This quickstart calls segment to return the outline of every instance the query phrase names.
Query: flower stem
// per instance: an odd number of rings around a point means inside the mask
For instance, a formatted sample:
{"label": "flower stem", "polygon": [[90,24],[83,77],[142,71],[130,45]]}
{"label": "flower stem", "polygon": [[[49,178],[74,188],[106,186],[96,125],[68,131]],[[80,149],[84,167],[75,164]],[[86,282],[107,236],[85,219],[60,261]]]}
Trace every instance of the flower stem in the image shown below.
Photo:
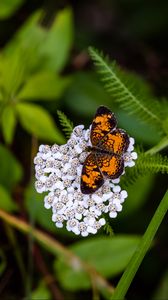
{"label": "flower stem", "polygon": [[140,243],[132,257],[129,263],[118,284],[111,298],[111,300],[120,300],[124,299],[125,296],[134,277],[144,257],[151,245],[153,239],[165,215],[168,209],[168,189],[161,201],[152,219]]}

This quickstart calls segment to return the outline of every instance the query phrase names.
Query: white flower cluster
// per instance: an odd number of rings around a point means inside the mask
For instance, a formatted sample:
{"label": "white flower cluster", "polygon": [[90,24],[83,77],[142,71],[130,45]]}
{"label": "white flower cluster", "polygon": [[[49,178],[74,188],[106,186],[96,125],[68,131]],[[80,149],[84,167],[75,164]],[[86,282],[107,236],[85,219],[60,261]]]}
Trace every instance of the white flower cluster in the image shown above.
{"label": "white flower cluster", "polygon": [[[37,180],[35,183],[36,190],[40,193],[48,191],[48,195],[44,199],[44,206],[48,209],[52,208],[52,219],[56,226],[61,228],[65,222],[68,231],[71,231],[78,235],[86,236],[91,233],[96,234],[98,230],[105,224],[105,220],[101,214],[108,213],[111,218],[115,218],[118,212],[122,210],[122,204],[127,196],[127,192],[121,189],[119,185],[120,178],[113,180],[107,179],[103,185],[99,190],[92,194],[86,195],[82,194],[80,188],[80,183],[82,167],[82,164],[88,154],[85,150],[87,146],[90,146],[90,129],[85,130],[83,125],[80,125],[75,127],[67,144],[59,146],[55,143],[53,146],[43,145],[39,146],[39,151],[34,159],[35,169],[35,175]],[[134,139],[130,137],[130,143],[127,151],[124,155],[125,166],[129,166],[132,167],[135,163],[134,161],[137,157],[137,153],[133,152],[134,148]]]}

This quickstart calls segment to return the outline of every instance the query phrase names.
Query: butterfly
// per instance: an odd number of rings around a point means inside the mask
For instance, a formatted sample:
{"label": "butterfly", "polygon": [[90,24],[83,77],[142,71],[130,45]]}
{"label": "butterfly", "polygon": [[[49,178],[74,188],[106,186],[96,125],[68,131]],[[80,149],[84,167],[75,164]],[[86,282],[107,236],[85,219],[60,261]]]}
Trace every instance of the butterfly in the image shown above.
{"label": "butterfly", "polygon": [[90,152],[86,158],[83,164],[81,176],[81,181],[80,185],[82,194],[91,194],[98,190],[103,184],[106,178],[111,179],[115,179],[119,177],[123,173],[124,167],[124,162],[123,155],[126,151],[129,145],[129,137],[127,133],[122,129],[116,128],[117,122],[115,115],[108,108],[104,106],[100,106],[97,110],[94,118],[92,123],[90,137],[91,142],[92,146],[87,147],[86,151]]}

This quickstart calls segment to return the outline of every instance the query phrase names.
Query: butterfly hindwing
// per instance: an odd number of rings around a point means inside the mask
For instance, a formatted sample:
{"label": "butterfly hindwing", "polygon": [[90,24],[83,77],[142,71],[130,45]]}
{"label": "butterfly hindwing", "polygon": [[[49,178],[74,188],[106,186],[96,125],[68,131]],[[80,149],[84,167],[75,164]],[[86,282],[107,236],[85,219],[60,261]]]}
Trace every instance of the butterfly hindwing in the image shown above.
{"label": "butterfly hindwing", "polygon": [[100,140],[97,146],[99,147],[103,150],[107,150],[108,151],[116,154],[120,154],[124,153],[127,149],[129,144],[129,138],[127,134],[124,130],[120,129],[116,129],[110,132]]}
{"label": "butterfly hindwing", "polygon": [[122,157],[115,154],[110,155],[106,154],[98,153],[97,155],[96,153],[96,158],[97,164],[100,170],[104,177],[111,179],[115,179],[119,177],[123,172],[124,168],[124,161]]}
{"label": "butterfly hindwing", "polygon": [[97,145],[102,138],[108,133],[116,127],[117,123],[116,119],[113,113],[107,108],[103,106],[100,106],[97,111],[93,120],[91,130],[91,136],[90,134],[91,141],[93,146],[97,146]]}
{"label": "butterfly hindwing", "polygon": [[83,165],[81,177],[81,192],[84,194],[90,194],[94,192],[101,187],[104,182],[104,180],[101,172],[96,160],[96,157],[94,153],[90,153],[87,157]]}

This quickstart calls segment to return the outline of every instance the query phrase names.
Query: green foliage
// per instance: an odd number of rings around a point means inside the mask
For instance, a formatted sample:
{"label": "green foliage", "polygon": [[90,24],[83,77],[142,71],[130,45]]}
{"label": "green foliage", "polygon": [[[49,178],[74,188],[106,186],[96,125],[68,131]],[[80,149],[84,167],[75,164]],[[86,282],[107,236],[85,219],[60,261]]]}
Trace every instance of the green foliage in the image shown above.
{"label": "green foliage", "polygon": [[16,116],[15,111],[11,105],[6,105],[2,113],[1,121],[2,123],[2,130],[4,138],[6,143],[9,144],[12,142],[14,135],[15,128],[16,124]]}
{"label": "green foliage", "polygon": [[20,7],[25,0],[0,0],[0,19],[5,19],[9,17],[13,14],[14,14],[16,10]]}
{"label": "green foliage", "polygon": [[73,130],[73,123],[68,119],[64,113],[58,110],[57,111],[57,112],[61,126],[63,127],[63,131],[65,132],[67,138],[69,138]]}
{"label": "green foliage", "polygon": [[51,215],[51,210],[46,210],[44,207],[44,195],[42,194],[37,194],[34,187],[34,182],[33,182],[26,188],[25,193],[25,202],[24,202],[27,213],[28,212],[30,219],[34,222],[32,223],[37,223],[43,228],[51,232],[55,232],[55,226],[53,222],[51,222],[51,218],[52,214]]}
{"label": "green foliage", "polygon": [[147,172],[152,173],[157,173],[162,172],[160,173],[164,174],[168,173],[168,160],[167,156],[163,156],[159,154],[151,155],[143,153],[140,153],[135,168],[133,168],[133,172],[137,173],[146,174]]}
{"label": "green foliage", "polygon": [[54,72],[48,71],[43,71],[32,75],[27,81],[22,89],[18,95],[18,99],[21,100],[54,100],[59,99],[62,95],[64,91],[70,83],[70,78],[66,77],[62,77],[57,74],[54,74]]}
{"label": "green foliage", "polygon": [[0,145],[0,164],[1,168],[0,177],[0,184],[2,184],[4,186],[6,190],[11,191],[22,178],[23,172],[22,168],[20,164],[16,159],[11,152],[2,145]]}
{"label": "green foliage", "polygon": [[167,156],[162,156],[162,155],[158,153],[153,155],[147,154],[143,152],[139,152],[138,154],[138,158],[134,167],[135,168],[128,169],[126,170],[127,178],[126,177],[124,178],[123,176],[123,184],[126,186],[136,181],[139,176],[143,176],[149,174],[153,174],[158,173],[167,174],[168,172],[168,160]]}
{"label": "green foliage", "polygon": [[106,218],[106,223],[103,228],[104,231],[106,235],[111,237],[111,235],[112,237],[114,233],[113,232],[112,226],[110,225],[107,219]]}
{"label": "green foliage", "polygon": [[148,200],[154,184],[155,177],[152,173],[147,173],[146,175],[144,171],[143,176],[139,176],[135,177],[134,176],[131,172],[132,167],[129,171],[128,173],[126,169],[126,175],[123,179],[121,183],[121,186],[126,189],[126,190],[128,194],[128,201],[126,200],[124,204],[123,211],[120,213],[119,218],[125,218],[129,220],[131,214],[133,215],[144,206],[145,202]]}
{"label": "green foliage", "polygon": [[44,281],[40,281],[38,285],[35,290],[32,291],[31,295],[31,299],[34,300],[48,300],[52,299],[52,298],[51,294]]}
{"label": "green foliage", "polygon": [[110,103],[108,94],[103,89],[99,82],[97,77],[93,73],[89,72],[77,72],[79,73],[73,75],[72,79],[73,79],[71,84],[67,90],[65,94],[65,103],[69,110],[75,112],[77,116],[86,116],[90,118],[92,117],[96,110],[98,106],[102,104],[103,103],[107,105],[107,107]]}
{"label": "green foliage", "polygon": [[52,118],[48,112],[41,107],[37,105],[33,104],[22,103],[18,103],[17,105],[16,103],[16,111],[18,114],[19,119],[23,127],[24,128],[29,132],[40,138],[50,141],[54,141],[58,143],[64,143],[64,139],[61,133],[56,127]]}
{"label": "green foliage", "polygon": [[[130,258],[135,250],[140,238],[134,236],[120,235],[122,236],[104,237],[99,237],[81,241],[74,244],[71,248],[75,254],[77,254],[81,259],[90,264],[96,269],[99,273],[108,278],[114,276],[118,274],[123,270],[124,270]],[[75,262],[71,261],[71,266],[68,266],[64,259],[60,259],[55,262],[55,268],[59,279],[64,288],[71,290],[88,289],[90,286],[90,279],[86,273],[80,269],[80,265],[76,265]]]}
{"label": "green foliage", "polygon": [[17,206],[16,205],[13,201],[12,198],[6,189],[1,185],[0,186],[0,209],[2,209],[8,212],[12,212],[12,211],[16,210]]}
{"label": "green foliage", "polygon": [[162,123],[163,123],[162,118],[161,106],[158,101],[157,101],[152,97],[148,88],[134,76],[132,76],[122,71],[119,67],[115,62],[111,63],[102,54],[90,47],[89,50],[90,55],[94,62],[100,75],[105,87],[115,101],[120,104],[123,109],[127,110],[130,114],[134,114],[140,118],[140,120],[147,122],[152,125],[155,125],[158,130],[163,132]]}
{"label": "green foliage", "polygon": [[45,59],[44,60],[44,68],[58,72],[60,72],[64,67],[69,57],[69,53],[72,46],[73,38],[73,19],[72,12],[70,8],[66,8],[57,14],[57,16],[51,26],[48,35],[42,48],[41,49],[41,53]]}
{"label": "green foliage", "polygon": [[46,29],[39,24],[43,16],[42,11],[38,11],[32,16],[29,19],[16,34],[12,40],[6,46],[0,56],[0,112],[2,116],[1,121],[2,132],[6,143],[11,144],[13,140],[17,121],[19,119],[24,129],[38,138],[53,142],[61,143],[65,142],[63,136],[56,126],[52,117],[45,109],[39,106],[31,104],[27,104],[25,101],[35,100],[37,101],[46,100],[59,101],[68,85],[72,82],[68,76],[60,76],[59,73],[64,67],[67,62],[70,50],[73,40],[73,18],[71,8],[67,8],[60,11],[54,19],[50,27]]}

